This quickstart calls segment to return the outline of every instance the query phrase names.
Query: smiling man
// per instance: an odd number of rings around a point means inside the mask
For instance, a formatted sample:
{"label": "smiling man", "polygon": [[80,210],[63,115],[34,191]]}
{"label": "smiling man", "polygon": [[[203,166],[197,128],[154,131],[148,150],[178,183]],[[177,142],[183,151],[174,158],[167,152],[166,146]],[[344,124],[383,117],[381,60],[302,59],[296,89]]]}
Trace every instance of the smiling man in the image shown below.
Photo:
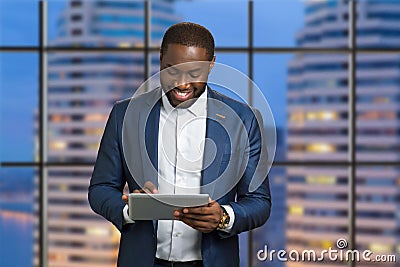
{"label": "smiling man", "polygon": [[[257,165],[267,161],[263,155],[261,126],[258,112],[211,89],[206,82],[215,62],[213,37],[207,29],[198,24],[185,22],[173,25],[165,32],[160,53],[160,87],[132,99],[118,102],[111,111],[101,143],[89,188],[89,201],[93,210],[113,223],[121,232],[121,237],[118,261],[118,266],[182,266],[239,266],[238,234],[262,225],[269,217],[271,202],[267,173],[257,171]],[[173,214],[175,220],[143,221],[132,221],[127,214],[127,196],[122,193],[127,183],[130,192],[153,194],[189,194],[208,193],[210,197],[209,205],[187,208]],[[256,190],[249,190],[253,177],[262,182]],[[214,145],[208,145],[207,140],[211,140]]]}

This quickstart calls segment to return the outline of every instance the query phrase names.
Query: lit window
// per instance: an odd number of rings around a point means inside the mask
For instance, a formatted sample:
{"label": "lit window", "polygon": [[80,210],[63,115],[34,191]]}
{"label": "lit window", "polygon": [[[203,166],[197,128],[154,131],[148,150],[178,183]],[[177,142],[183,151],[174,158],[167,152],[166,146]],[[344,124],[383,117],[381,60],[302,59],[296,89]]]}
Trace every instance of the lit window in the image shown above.
{"label": "lit window", "polygon": [[101,114],[90,114],[86,116],[85,117],[84,121],[105,121],[107,120],[108,116]]}
{"label": "lit window", "polygon": [[336,120],[338,119],[338,115],[337,112],[327,111],[323,111],[318,113],[318,117],[322,120]]}
{"label": "lit window", "polygon": [[[119,242],[120,240],[120,235],[121,237],[119,230],[117,228],[113,227],[111,229],[112,233],[111,231],[111,240],[113,240],[113,242]],[[115,252],[118,253],[118,251]]]}
{"label": "lit window", "polygon": [[371,243],[369,247],[369,250],[373,251],[375,253],[386,253],[394,251],[392,245],[379,243]]}
{"label": "lit window", "polygon": [[49,260],[56,261],[66,261],[68,256],[63,253],[61,253],[49,252],[48,256]]}
{"label": "lit window", "polygon": [[321,247],[324,249],[328,249],[333,247],[334,246],[332,241],[328,240],[322,240],[321,243]]}
{"label": "lit window", "polygon": [[320,120],[324,121],[329,120],[337,120],[338,118],[338,114],[337,112],[329,111],[319,111],[315,112],[307,112],[306,116],[307,120]]}
{"label": "lit window", "polygon": [[302,112],[296,112],[291,114],[290,115],[290,121],[297,122],[304,122],[304,113]]}
{"label": "lit window", "polygon": [[315,144],[311,144],[307,145],[306,149],[308,152],[321,153],[327,153],[334,152],[336,151],[336,147],[334,145],[326,143],[313,143]]}
{"label": "lit window", "polygon": [[64,192],[68,192],[69,191],[69,187],[65,184],[61,184],[58,189],[60,190],[58,191]]}
{"label": "lit window", "polygon": [[57,150],[62,150],[66,149],[67,145],[67,143],[63,141],[52,141],[54,142],[50,142],[50,149]]}
{"label": "lit window", "polygon": [[307,112],[306,116],[307,120],[315,120],[317,119],[317,115],[316,112]]}
{"label": "lit window", "polygon": [[123,48],[127,48],[131,47],[130,43],[126,42],[122,42],[118,44],[118,47]]}
{"label": "lit window", "polygon": [[333,248],[334,244],[332,241],[328,240],[320,240],[322,241],[316,240],[312,240],[307,242],[308,246],[313,247],[325,249]]}
{"label": "lit window", "polygon": [[87,148],[85,149],[92,150],[98,151],[98,150],[100,146],[100,144],[98,143],[92,143],[94,144],[89,144],[85,146]]}
{"label": "lit window", "polygon": [[90,135],[99,136],[103,134],[103,128],[87,128],[89,129],[85,129],[85,134]]}
{"label": "lit window", "polygon": [[322,184],[326,185],[335,184],[336,182],[336,177],[332,176],[326,176],[320,175],[322,176],[308,176],[306,179],[307,183],[310,184]]}
{"label": "lit window", "polygon": [[396,119],[397,117],[396,112],[392,111],[364,111],[366,112],[362,112],[358,115],[358,119],[363,120],[370,120],[387,119]]}
{"label": "lit window", "polygon": [[379,113],[376,111],[368,111],[366,112],[365,112],[359,115],[359,119],[364,120],[375,120],[379,118]]}
{"label": "lit window", "polygon": [[304,207],[296,205],[293,205],[289,206],[289,214],[298,215],[303,215],[304,213]]}
{"label": "lit window", "polygon": [[53,122],[61,122],[63,120],[63,116],[58,114],[54,114],[56,115],[52,115],[51,120]]}
{"label": "lit window", "polygon": [[89,227],[91,228],[86,228],[86,233],[87,235],[96,236],[109,236],[109,231],[108,229],[103,227],[104,228],[98,227]]}

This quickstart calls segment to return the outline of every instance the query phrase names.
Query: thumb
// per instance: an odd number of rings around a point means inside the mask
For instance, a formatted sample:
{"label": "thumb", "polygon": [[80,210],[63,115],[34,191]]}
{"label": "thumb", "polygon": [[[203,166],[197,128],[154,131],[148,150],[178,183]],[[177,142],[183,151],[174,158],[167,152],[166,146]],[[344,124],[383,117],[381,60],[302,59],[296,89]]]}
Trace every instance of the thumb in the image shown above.
{"label": "thumb", "polygon": [[216,201],[211,199],[210,197],[209,200],[208,206],[213,206],[216,202]]}
{"label": "thumb", "polygon": [[122,200],[126,203],[124,204],[128,204],[128,196],[124,194],[122,196]]}

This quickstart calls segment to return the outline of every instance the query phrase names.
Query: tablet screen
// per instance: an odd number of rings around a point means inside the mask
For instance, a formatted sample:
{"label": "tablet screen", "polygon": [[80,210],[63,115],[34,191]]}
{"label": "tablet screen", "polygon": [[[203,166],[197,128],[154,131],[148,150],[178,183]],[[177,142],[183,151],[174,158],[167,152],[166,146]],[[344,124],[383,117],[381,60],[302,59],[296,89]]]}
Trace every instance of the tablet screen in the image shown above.
{"label": "tablet screen", "polygon": [[186,207],[190,207],[201,206],[209,203],[209,194],[176,195],[166,194],[153,194],[131,193],[129,196],[129,217],[133,220],[170,220],[174,219],[173,214],[175,210],[180,210]]}

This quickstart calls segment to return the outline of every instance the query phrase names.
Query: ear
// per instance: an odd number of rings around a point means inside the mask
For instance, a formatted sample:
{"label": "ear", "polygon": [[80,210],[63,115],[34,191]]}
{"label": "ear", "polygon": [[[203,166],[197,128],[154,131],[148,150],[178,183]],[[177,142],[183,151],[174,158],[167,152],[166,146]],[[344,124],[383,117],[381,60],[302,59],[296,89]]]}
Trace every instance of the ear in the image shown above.
{"label": "ear", "polygon": [[210,62],[209,74],[211,72],[214,66],[215,61],[216,57],[215,54]]}

